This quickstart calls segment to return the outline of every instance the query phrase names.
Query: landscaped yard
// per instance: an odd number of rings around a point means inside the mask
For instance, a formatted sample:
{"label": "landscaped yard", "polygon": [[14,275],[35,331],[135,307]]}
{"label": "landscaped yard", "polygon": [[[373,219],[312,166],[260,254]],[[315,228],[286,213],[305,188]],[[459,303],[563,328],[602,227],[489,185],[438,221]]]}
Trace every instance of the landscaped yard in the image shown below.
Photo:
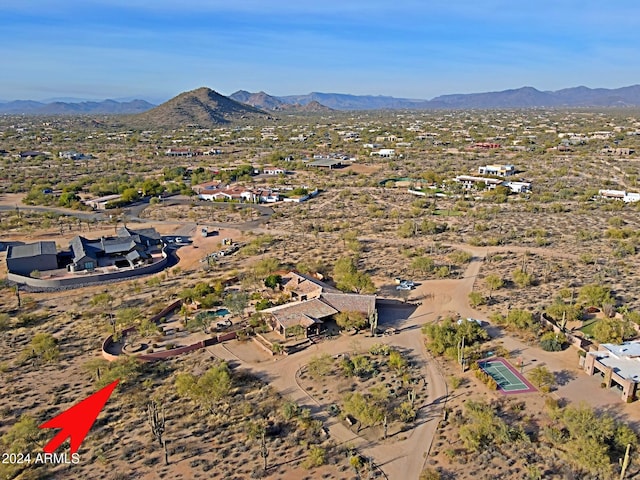
{"label": "landscaped yard", "polygon": [[588,337],[593,339],[593,330],[595,326],[599,320],[598,318],[593,318],[583,322],[583,326],[578,330],[582,332]]}

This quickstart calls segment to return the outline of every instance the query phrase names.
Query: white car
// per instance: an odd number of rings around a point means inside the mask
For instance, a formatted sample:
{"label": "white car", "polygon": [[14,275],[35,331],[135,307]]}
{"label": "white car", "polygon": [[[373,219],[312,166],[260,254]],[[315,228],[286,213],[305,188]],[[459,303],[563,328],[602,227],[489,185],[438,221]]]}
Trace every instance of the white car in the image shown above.
{"label": "white car", "polygon": [[412,290],[412,287],[406,284],[401,284],[396,286],[396,290]]}

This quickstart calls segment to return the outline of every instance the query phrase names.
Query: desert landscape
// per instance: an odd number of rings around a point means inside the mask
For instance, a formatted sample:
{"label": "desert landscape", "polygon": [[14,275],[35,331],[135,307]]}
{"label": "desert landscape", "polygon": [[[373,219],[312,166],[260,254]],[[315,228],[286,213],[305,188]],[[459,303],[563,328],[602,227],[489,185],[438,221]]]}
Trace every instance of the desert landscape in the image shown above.
{"label": "desert landscape", "polygon": [[[288,114],[276,124],[253,110],[232,126],[206,123],[202,112],[187,120],[168,121],[189,102],[189,92],[130,121],[115,115],[97,123],[80,117],[1,117],[0,241],[3,279],[0,294],[1,395],[0,454],[39,452],[53,434],[37,426],[118,379],[119,383],[82,444],[77,464],[0,463],[1,478],[134,478],[425,479],[603,479],[639,476],[637,397],[610,375],[588,375],[586,358],[608,345],[637,340],[640,322],[638,205],[630,196],[638,187],[638,113],[634,110],[546,110],[414,112],[346,112],[322,109]],[[94,271],[78,260],[76,237],[108,246],[122,241],[122,228],[132,233],[136,252],[143,252],[140,239],[153,230],[166,261],[158,272],[136,276],[141,264],[114,260],[128,278],[93,282]],[[89,279],[74,286],[42,287],[48,270],[33,262],[23,274],[9,271],[15,248],[53,242],[60,268],[70,277]],[[528,392],[506,394],[502,384],[481,368],[482,360],[502,357],[533,386]],[[220,109],[228,102],[201,88],[191,95]],[[87,152],[92,158],[68,159],[56,154],[71,149]],[[514,170],[508,175],[479,173],[490,171]]]}

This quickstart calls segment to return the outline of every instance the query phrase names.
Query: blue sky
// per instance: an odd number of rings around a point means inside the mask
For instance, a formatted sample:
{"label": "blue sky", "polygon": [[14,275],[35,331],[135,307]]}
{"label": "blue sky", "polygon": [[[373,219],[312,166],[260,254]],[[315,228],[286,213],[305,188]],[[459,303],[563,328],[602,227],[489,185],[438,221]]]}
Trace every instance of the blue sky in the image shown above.
{"label": "blue sky", "polygon": [[142,97],[158,101],[204,85],[228,95],[237,90],[262,91],[275,95],[301,94],[313,91],[429,98],[442,94],[504,90],[529,85],[545,91],[581,85],[612,88],[640,83],[640,31],[637,27],[640,7],[638,0],[607,2],[588,0],[435,0],[357,1],[209,0],[4,0],[0,6],[0,56],[3,68],[0,77],[0,99],[46,99],[59,97],[106,98]]}

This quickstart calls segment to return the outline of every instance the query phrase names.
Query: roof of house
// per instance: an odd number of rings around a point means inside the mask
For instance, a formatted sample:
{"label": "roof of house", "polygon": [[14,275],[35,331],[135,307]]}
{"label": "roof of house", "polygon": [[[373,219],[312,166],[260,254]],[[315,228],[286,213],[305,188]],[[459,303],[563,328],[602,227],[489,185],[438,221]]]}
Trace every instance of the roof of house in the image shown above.
{"label": "roof of house", "polygon": [[89,257],[95,260],[100,250],[99,243],[97,244],[81,236],[77,236],[71,239],[70,244],[71,249],[74,255],[73,260],[74,262],[78,262],[80,260],[85,257]]}
{"label": "roof of house", "polygon": [[122,227],[117,231],[118,237],[101,237],[100,239],[90,240],[80,236],[74,237],[70,242],[70,246],[74,256],[73,261],[77,262],[86,256],[97,260],[98,254],[126,254],[140,246],[145,247],[149,240],[160,240],[160,234],[153,228],[137,230],[131,230],[125,227]]}
{"label": "roof of house", "polygon": [[145,239],[160,240],[162,236],[157,232],[155,228],[147,228],[135,230],[128,229],[127,227],[122,227],[117,230],[118,237],[133,237],[135,241],[140,242],[140,238]]}
{"label": "roof of house", "polygon": [[460,175],[454,178],[455,181],[460,181],[481,182],[499,184],[503,182],[503,180],[501,179],[490,178],[480,177],[465,175]]}
{"label": "roof of house", "polygon": [[282,276],[282,284],[285,290],[294,292],[299,295],[315,295],[319,296],[323,291],[336,292],[340,291],[312,277],[292,271]]}
{"label": "roof of house", "polygon": [[595,356],[600,363],[611,368],[613,372],[626,379],[635,382],[640,382],[640,342],[635,341],[631,341],[620,344],[600,344],[603,349],[595,352],[589,352],[589,355]]}
{"label": "roof of house", "polygon": [[336,309],[324,302],[318,299],[313,299],[300,302],[295,302],[282,305],[263,310],[263,313],[269,313],[273,315],[280,324],[287,328],[296,325],[301,325],[308,326],[314,323],[321,323],[322,319],[339,312]]}
{"label": "roof of house", "polygon": [[57,255],[56,243],[52,241],[41,241],[29,244],[8,246],[7,257],[9,259],[33,257],[39,255]]}
{"label": "roof of house", "polygon": [[326,293],[322,292],[320,299],[340,312],[347,311],[354,311],[361,312],[368,315],[375,310],[376,295],[362,295],[339,293]]}
{"label": "roof of house", "polygon": [[137,242],[133,238],[127,237],[117,237],[115,238],[102,238],[101,241],[102,249],[105,254],[126,253],[136,248]]}
{"label": "roof of house", "polygon": [[340,160],[330,159],[326,159],[322,158],[324,159],[318,159],[307,163],[307,166],[322,167],[329,167],[338,166],[342,164]]}

